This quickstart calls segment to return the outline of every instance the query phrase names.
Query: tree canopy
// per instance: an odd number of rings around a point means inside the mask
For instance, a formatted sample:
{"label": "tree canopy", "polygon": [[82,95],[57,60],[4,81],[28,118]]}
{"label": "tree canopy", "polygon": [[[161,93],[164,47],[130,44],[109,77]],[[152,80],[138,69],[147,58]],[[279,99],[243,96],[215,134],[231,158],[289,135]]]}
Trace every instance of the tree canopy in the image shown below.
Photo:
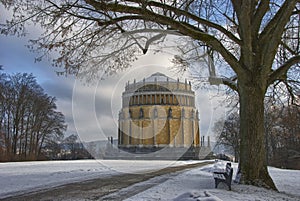
{"label": "tree canopy", "polygon": [[261,67],[268,66],[268,83],[269,84],[282,79],[290,68],[299,62],[299,7],[297,0],[287,1],[232,1],[228,0],[216,1],[201,0],[197,1],[147,1],[139,0],[117,1],[76,0],[53,1],[49,0],[41,1],[13,1],[5,0],[1,2],[8,8],[13,8],[14,14],[12,19],[5,24],[1,24],[1,33],[23,35],[27,33],[26,26],[30,21],[41,26],[44,32],[39,38],[32,40],[30,47],[41,52],[39,59],[52,51],[59,51],[58,57],[54,59],[54,64],[65,69],[60,73],[67,73],[79,75],[88,78],[95,78],[101,71],[110,74],[127,67],[142,53],[146,53],[150,46],[153,46],[164,41],[168,35],[188,36],[191,40],[189,46],[184,45],[184,49],[180,58],[187,62],[196,55],[201,47],[208,46],[222,57],[234,72],[231,77],[222,76],[224,83],[236,89],[232,82],[237,74],[250,67],[242,62],[243,55],[248,55],[247,61],[252,63],[259,59]]}

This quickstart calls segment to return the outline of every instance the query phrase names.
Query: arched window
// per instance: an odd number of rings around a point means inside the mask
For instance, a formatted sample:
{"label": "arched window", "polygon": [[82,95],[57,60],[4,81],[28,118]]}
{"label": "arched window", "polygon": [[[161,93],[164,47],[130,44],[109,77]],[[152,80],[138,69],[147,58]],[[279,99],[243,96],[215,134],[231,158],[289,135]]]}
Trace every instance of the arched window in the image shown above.
{"label": "arched window", "polygon": [[155,106],[153,113],[154,118],[157,118],[158,116],[158,112],[156,107]]}
{"label": "arched window", "polygon": [[143,118],[144,117],[144,113],[143,108],[140,108],[140,111],[139,118]]}
{"label": "arched window", "polygon": [[171,106],[168,111],[168,118],[172,118],[173,117],[172,112]]}
{"label": "arched window", "polygon": [[128,112],[130,120],[132,117],[132,111],[130,110]]}
{"label": "arched window", "polygon": [[186,109],[182,108],[181,117],[184,118],[185,116],[185,110]]}

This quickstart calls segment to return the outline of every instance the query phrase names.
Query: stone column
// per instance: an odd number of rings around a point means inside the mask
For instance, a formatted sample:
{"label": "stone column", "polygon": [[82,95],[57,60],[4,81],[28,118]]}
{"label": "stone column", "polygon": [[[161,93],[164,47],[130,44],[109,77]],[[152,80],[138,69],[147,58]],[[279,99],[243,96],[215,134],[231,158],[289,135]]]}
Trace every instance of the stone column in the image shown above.
{"label": "stone column", "polygon": [[118,145],[120,145],[122,140],[121,139],[121,121],[119,118],[118,126],[119,124],[118,133]]}
{"label": "stone column", "polygon": [[192,134],[191,139],[192,137],[192,144],[190,145],[194,146],[195,142],[195,132],[194,134],[195,124],[194,126],[195,122],[193,118],[191,119],[192,123],[191,121],[192,127]]}
{"label": "stone column", "polygon": [[199,146],[200,146],[200,141],[199,143],[200,139],[200,134],[199,125],[198,121],[195,121],[196,125],[196,145]]}
{"label": "stone column", "polygon": [[139,137],[139,146],[143,145],[143,119],[140,119],[139,122],[139,134],[140,132]]}
{"label": "stone column", "polygon": [[170,128],[171,130],[170,125],[170,117],[167,117],[167,126],[168,132],[167,130],[168,134],[168,144],[167,142],[168,146],[169,146],[171,142],[171,135]]}
{"label": "stone column", "polygon": [[182,134],[181,132],[182,138],[182,142],[181,143],[183,147],[185,142],[184,139],[184,134],[185,130],[184,130],[185,116],[185,110],[186,109],[182,108],[181,117],[181,124],[182,130],[181,128]]}
{"label": "stone column", "polygon": [[131,145],[132,141],[131,143],[132,128],[132,121],[133,120],[129,119],[129,127],[128,140],[128,145]]}
{"label": "stone column", "polygon": [[157,123],[157,119],[156,116],[153,120],[153,145],[156,146],[156,137]]}
{"label": "stone column", "polygon": [[207,137],[208,141],[208,147],[210,147],[210,136]]}

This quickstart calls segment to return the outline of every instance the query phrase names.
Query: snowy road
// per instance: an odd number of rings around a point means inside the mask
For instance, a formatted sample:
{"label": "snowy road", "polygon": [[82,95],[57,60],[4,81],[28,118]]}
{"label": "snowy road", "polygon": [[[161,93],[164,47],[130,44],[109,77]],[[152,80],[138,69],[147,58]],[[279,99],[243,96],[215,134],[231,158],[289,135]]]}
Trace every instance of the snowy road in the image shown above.
{"label": "snowy road", "polygon": [[77,161],[55,161],[33,162],[0,163],[0,199],[10,196],[16,195],[52,188],[56,186],[98,178],[105,178],[130,173],[144,173],[162,169],[167,167],[178,166],[195,163],[198,161],[164,161],[120,160],[81,160]]}

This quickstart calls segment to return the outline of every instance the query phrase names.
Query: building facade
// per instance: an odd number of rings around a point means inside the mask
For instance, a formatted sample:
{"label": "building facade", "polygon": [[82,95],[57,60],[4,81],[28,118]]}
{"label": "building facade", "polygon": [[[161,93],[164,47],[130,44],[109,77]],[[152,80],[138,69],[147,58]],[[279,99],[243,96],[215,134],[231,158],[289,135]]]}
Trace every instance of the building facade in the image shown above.
{"label": "building facade", "polygon": [[197,149],[200,145],[199,120],[199,115],[195,105],[195,95],[190,82],[180,82],[179,79],[175,80],[161,73],[156,73],[138,82],[127,83],[124,91],[122,95],[122,108],[119,114],[119,121],[118,144],[119,148],[131,152],[151,152],[159,150],[163,148],[178,148]]}

